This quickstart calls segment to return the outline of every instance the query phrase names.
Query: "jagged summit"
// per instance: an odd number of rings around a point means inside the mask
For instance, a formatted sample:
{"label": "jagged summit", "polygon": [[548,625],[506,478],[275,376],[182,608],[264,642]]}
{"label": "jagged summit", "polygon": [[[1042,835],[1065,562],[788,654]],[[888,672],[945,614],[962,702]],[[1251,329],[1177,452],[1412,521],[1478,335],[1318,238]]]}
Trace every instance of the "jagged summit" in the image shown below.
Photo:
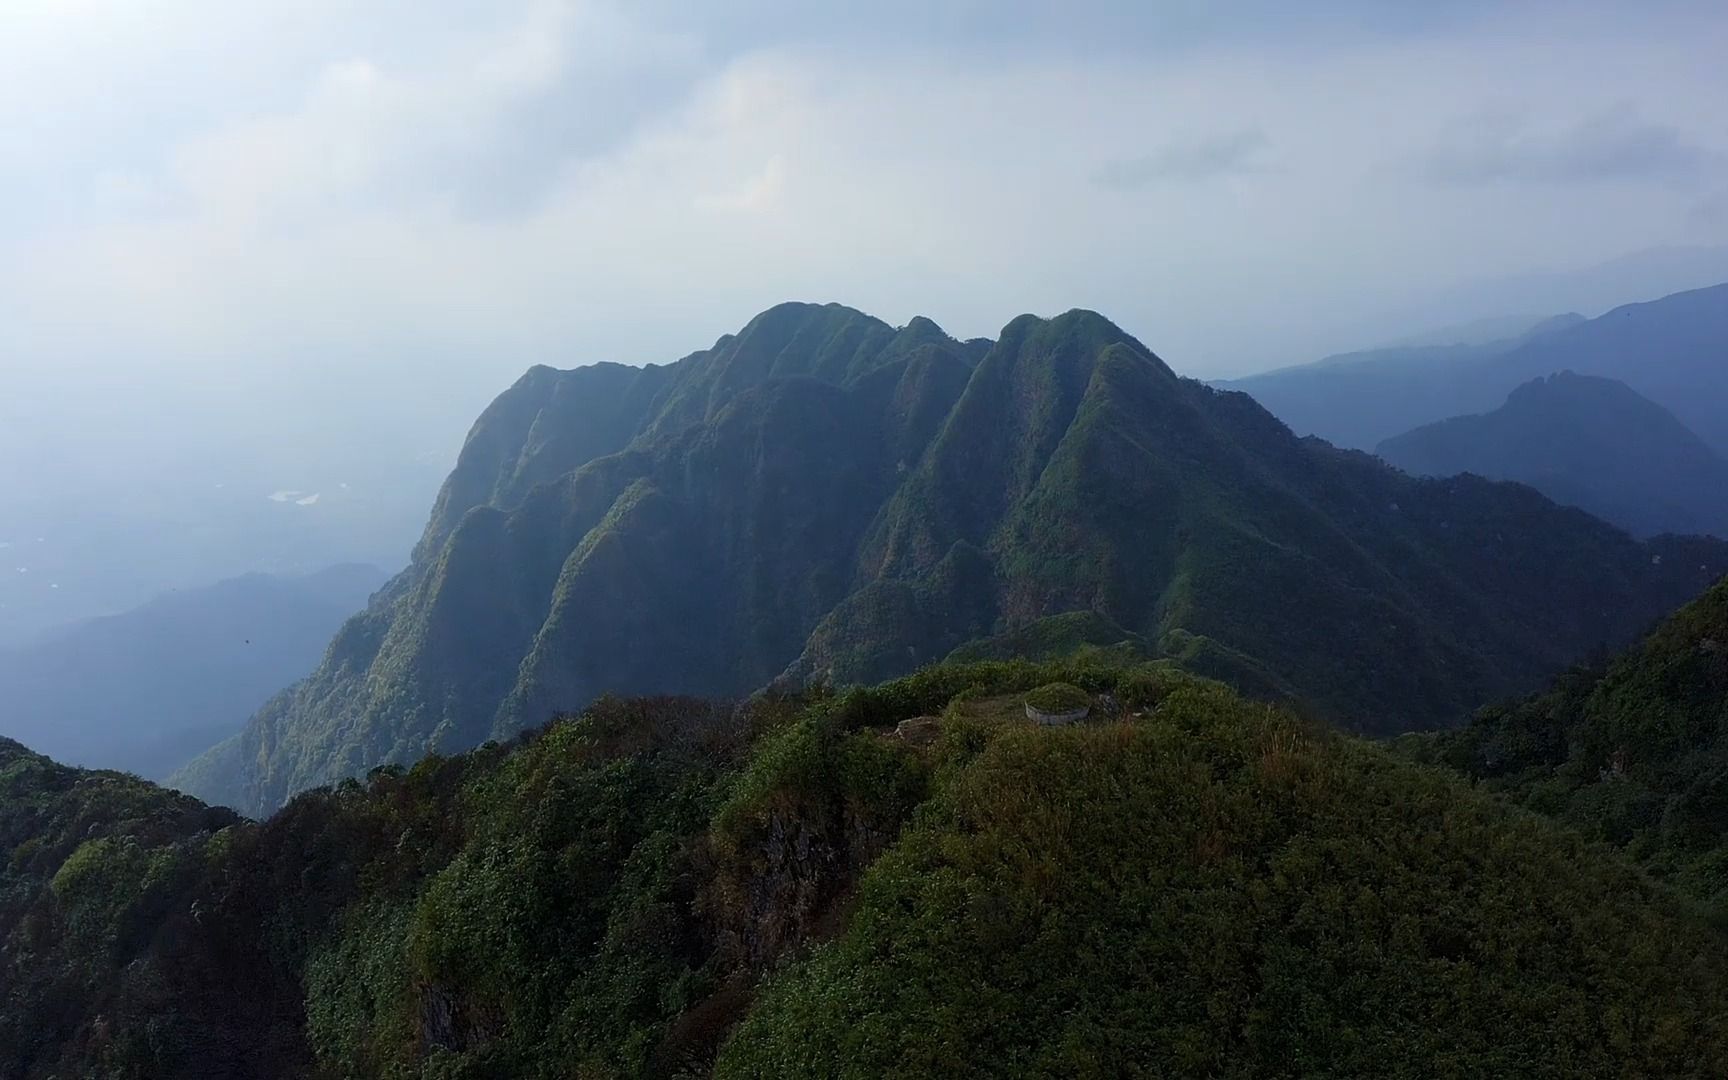
{"label": "jagged summit", "polygon": [[1698,591],[1728,555],[1712,543],[1651,548],[1520,488],[1475,481],[1417,482],[1369,458],[1297,438],[1249,399],[1179,378],[1146,346],[1095,311],[1013,318],[995,341],[957,342],[926,318],[898,328],[843,305],[781,304],[736,333],[667,366],[534,369],[484,411],[439,497],[412,566],[337,638],[320,670],[178,779],[191,791],[259,813],[306,786],[507,735],[607,693],[738,696],[775,682],[872,682],[942,658],[967,642],[1017,633],[1061,647],[1060,635],[1037,632],[1043,620],[1086,611],[1123,628],[1151,652],[1269,695],[1298,695],[1345,724],[1399,728],[1447,722],[1487,699],[1524,688],[1603,641],[1621,641]]}

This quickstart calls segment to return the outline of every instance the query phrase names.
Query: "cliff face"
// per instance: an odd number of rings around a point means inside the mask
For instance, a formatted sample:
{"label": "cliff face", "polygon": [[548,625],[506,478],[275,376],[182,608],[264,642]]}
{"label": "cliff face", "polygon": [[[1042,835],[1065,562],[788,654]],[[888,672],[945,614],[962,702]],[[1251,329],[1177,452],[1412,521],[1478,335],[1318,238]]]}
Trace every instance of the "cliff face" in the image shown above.
{"label": "cliff face", "polygon": [[1058,652],[1068,630],[1115,626],[1134,647],[1271,695],[1298,697],[1344,724],[1390,731],[1451,722],[1491,697],[1522,690],[1601,643],[1618,643],[1703,588],[1728,561],[1721,544],[1677,540],[1648,547],[1526,490],[1467,479],[1428,483],[1291,433],[1249,399],[1180,379],[1142,344],[1094,312],[1014,319],[995,342],[954,342],[926,319],[897,329],[841,306],[781,305],[704,351],[662,368],[535,369],[485,412],[439,500],[413,565],[340,633],[314,676],[267,706],[242,734],[175,778],[182,787],[261,815],[303,788],[503,737],[607,693],[737,696],[769,684],[868,683],[935,661],[972,642],[1035,642]]}

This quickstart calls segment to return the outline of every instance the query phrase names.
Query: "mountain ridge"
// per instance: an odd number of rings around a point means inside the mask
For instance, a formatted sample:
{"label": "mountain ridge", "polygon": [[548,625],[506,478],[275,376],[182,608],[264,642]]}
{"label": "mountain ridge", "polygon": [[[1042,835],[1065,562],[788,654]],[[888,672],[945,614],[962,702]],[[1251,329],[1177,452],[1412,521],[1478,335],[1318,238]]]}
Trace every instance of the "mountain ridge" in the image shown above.
{"label": "mountain ridge", "polygon": [[[940,659],[964,644],[1072,611],[1094,611],[1217,677],[1290,688],[1344,724],[1434,725],[1537,680],[1601,643],[1619,643],[1705,586],[1728,547],[1680,540],[1642,548],[1610,528],[1516,488],[1409,480],[1366,456],[1299,439],[1250,399],[1179,378],[1147,347],[1094,311],[1015,318],[994,343],[955,341],[926,319],[898,329],[842,306],[785,304],[665,369],[532,370],[481,416],[436,507],[413,565],[338,637],[319,672],[266,707],[239,737],[176,777],[190,791],[261,814],[304,787],[509,735],[604,693],[738,696],[775,682],[871,683]],[[1305,641],[1310,631],[1351,641],[1360,659]],[[566,431],[599,415],[607,420],[592,432]],[[1265,589],[1285,601],[1266,612]],[[1579,598],[1554,610],[1553,594]]]}
{"label": "mountain ridge", "polygon": [[1539,326],[1535,334],[1485,345],[1376,350],[1349,364],[1309,364],[1218,384],[1250,393],[1299,433],[1319,435],[1341,445],[1367,450],[1410,429],[1456,416],[1486,413],[1499,405],[1516,385],[1562,370],[1617,379],[1666,408],[1719,452],[1728,454],[1728,283],[1621,305],[1591,320]]}

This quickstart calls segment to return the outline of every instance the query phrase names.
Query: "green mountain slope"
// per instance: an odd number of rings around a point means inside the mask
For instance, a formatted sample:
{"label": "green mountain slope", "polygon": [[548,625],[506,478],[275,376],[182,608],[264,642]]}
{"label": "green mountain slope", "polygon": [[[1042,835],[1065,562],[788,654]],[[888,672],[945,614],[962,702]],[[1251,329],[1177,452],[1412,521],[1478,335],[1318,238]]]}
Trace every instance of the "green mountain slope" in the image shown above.
{"label": "green mountain slope", "polygon": [[[941,666],[874,689],[719,707],[678,699],[607,701],[511,745],[440,758],[301,796],[265,824],[243,823],[126,778],[68,770],[0,744],[0,955],[12,990],[0,1007],[0,1075],[153,1077],[730,1075],[1258,1075],[1720,1075],[1728,1062],[1728,963],[1720,934],[1614,854],[1371,744],[1308,725],[1169,666],[1011,663]],[[1059,680],[1089,692],[1095,719],[1072,728],[1040,728],[1025,718],[1026,692]]]}
{"label": "green mountain slope", "polygon": [[[922,318],[898,330],[840,306],[781,305],[710,349],[664,369],[533,371],[481,418],[445,491],[412,567],[339,635],[317,673],[264,709],[245,732],[175,778],[182,788],[258,815],[309,786],[505,736],[609,692],[736,696],[768,684],[867,683],[908,671],[976,639],[1014,633],[1051,616],[1094,611],[1167,655],[1249,688],[1277,687],[1343,723],[1392,731],[1448,722],[1490,699],[1525,690],[1602,643],[1621,643],[1699,591],[1728,565],[1728,546],[1687,540],[1647,546],[1524,489],[1472,480],[1414,481],[1369,458],[1297,438],[1247,398],[1180,379],[1144,346],[1093,312],[1015,319],[994,343],[957,343]],[[577,437],[564,429],[602,415],[604,431]]]}
{"label": "green mountain slope", "polygon": [[[191,1000],[163,1001],[166,973],[149,962],[168,934],[187,932],[187,909],[238,818],[120,772],[94,772],[62,766],[0,738],[0,984],[7,988],[0,1011],[0,1076],[152,1075],[149,1069],[119,1069],[116,1063],[147,1058],[149,1044],[173,1027],[168,1015],[195,1008]],[[204,1045],[238,1063],[272,1051],[244,1014],[268,1009],[268,1000],[242,991],[218,965],[204,967],[213,1001],[228,996],[223,1011],[197,1017]],[[218,1068],[211,1075],[242,1075],[233,1068]]]}
{"label": "green mountain slope", "polygon": [[1704,533],[1728,537],[1728,459],[1718,454],[1666,410],[1614,380],[1565,372],[1528,383],[1514,391],[1501,408],[1485,415],[1460,417],[1417,429],[1380,444],[1377,456],[1416,475],[1442,476],[1470,472],[1490,478],[1527,483],[1559,503],[1577,506],[1640,535]]}
{"label": "green mountain slope", "polygon": [[1727,579],[1664,623],[1651,637],[1614,661],[1580,669],[1559,680],[1549,693],[1482,711],[1467,728],[1421,744],[1421,750],[1480,780],[1484,786],[1579,827],[1586,834],[1625,848],[1648,869],[1728,914],[1728,583]]}

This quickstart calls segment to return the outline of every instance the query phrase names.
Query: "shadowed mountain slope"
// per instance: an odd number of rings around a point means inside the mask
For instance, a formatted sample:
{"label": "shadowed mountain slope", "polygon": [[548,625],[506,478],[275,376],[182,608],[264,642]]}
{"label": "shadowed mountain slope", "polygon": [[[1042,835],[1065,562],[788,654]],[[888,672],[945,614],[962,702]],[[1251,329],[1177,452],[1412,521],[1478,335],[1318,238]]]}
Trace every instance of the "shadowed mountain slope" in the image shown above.
{"label": "shadowed mountain slope", "polygon": [[1444,723],[1495,697],[1527,689],[1600,643],[1621,643],[1699,591],[1728,565],[1728,548],[1714,542],[1665,540],[1651,547],[1516,485],[1410,479],[1369,457],[1298,439],[1250,399],[1181,379],[1136,340],[1094,312],[1014,319],[995,342],[955,342],[924,318],[897,329],[844,307],[788,304],[760,315],[740,332],[667,368],[533,370],[481,417],[434,514],[413,565],[341,633],[312,678],[269,704],[243,733],[177,777],[189,791],[260,814],[307,786],[504,736],[607,693],[742,694],[771,682],[871,682],[940,658],[963,644],[1076,611],[1095,612],[1199,671],[1300,698],[1344,724],[1389,731]]}

